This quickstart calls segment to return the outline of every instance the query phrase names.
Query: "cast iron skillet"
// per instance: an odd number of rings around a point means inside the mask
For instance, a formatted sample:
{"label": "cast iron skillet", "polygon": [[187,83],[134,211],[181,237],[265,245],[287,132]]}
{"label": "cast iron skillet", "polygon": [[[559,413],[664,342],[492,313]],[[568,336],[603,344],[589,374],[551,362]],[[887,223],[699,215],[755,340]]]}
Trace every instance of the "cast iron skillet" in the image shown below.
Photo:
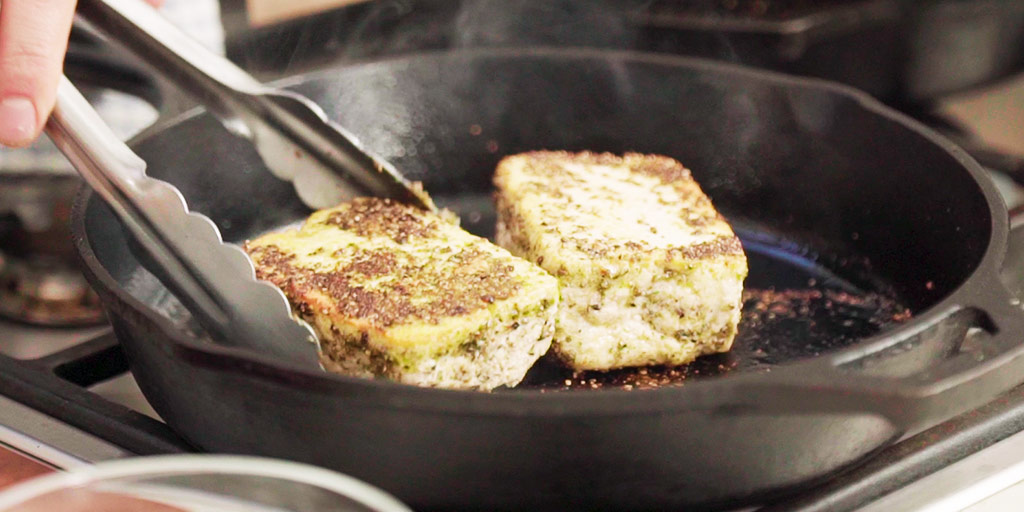
{"label": "cast iron skillet", "polygon": [[[179,304],[133,257],[124,234],[110,212],[86,191],[75,214],[76,240],[89,277],[98,290],[142,390],[167,423],[196,446],[209,451],[259,454],[309,462],[345,472],[383,488],[421,509],[658,509],[745,504],[811,484],[872,454],[904,434],[987,400],[1024,380],[1024,310],[998,278],[1009,232],[1006,208],[979,167],[959,150],[920,126],[848,88],[686,58],[591,50],[526,49],[430,53],[328,70],[286,82],[312,98],[384,156],[424,183],[440,202],[460,211],[468,229],[488,235],[495,219],[489,199],[491,173],[500,155],[541,148],[662,153],[685,161],[717,205],[740,231],[751,262],[750,295],[735,353],[702,362],[674,385],[652,390],[623,390],[618,376],[580,376],[564,391],[566,374],[543,364],[521,389],[482,393],[427,389],[299,370],[264,356],[206,343]],[[254,151],[198,110],[166,124],[134,144],[154,175],[178,185],[193,207],[216,220],[228,241],[239,241],[308,215],[286,183],[270,180]]]}

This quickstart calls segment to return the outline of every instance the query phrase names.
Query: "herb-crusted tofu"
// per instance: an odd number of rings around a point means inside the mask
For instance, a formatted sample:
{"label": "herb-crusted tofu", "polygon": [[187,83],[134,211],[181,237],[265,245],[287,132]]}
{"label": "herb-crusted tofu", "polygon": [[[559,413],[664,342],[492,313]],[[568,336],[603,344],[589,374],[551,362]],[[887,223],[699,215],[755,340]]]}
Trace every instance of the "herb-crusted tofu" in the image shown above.
{"label": "herb-crusted tofu", "polygon": [[577,370],[600,370],[645,365],[689,363],[700,355],[730,350],[740,316],[742,285],[747,273],[747,263],[739,239],[680,162],[661,156],[630,154],[620,157],[608,154],[553,152],[534,152],[504,158],[498,166],[495,177],[499,217],[496,241],[514,254],[535,262],[560,280],[561,298],[553,348],[566,363]]}
{"label": "herb-crusted tofu", "polygon": [[539,268],[433,214],[391,200],[364,198],[314,213],[299,230],[269,234],[247,243],[246,248],[255,263],[258,278],[272,282],[283,290],[298,314],[313,325],[321,340],[324,367],[344,374],[387,377],[401,382],[425,386],[487,390],[503,385],[514,386],[550,347],[559,295],[557,280]]}

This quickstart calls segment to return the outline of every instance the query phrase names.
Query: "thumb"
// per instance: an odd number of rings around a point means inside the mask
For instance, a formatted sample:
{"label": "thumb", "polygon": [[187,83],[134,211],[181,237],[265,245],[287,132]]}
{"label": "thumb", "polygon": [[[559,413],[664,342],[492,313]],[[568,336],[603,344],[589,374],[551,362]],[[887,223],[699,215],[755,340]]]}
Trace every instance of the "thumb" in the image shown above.
{"label": "thumb", "polygon": [[56,88],[61,72],[76,0],[4,0],[0,9],[0,144],[12,146],[26,146],[38,136],[54,104]]}

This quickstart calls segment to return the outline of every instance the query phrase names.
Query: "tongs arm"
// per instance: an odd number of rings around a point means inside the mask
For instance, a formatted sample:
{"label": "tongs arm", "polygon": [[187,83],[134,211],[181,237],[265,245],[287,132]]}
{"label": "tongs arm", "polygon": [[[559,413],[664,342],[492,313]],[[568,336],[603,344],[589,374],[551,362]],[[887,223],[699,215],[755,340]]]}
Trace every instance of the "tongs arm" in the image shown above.
{"label": "tongs arm", "polygon": [[[123,45],[206,106],[235,134],[252,140],[270,170],[280,178],[293,181],[302,199],[313,208],[332,207],[342,200],[360,196],[390,197],[431,210],[437,209],[419,187],[405,179],[390,163],[373,155],[351,134],[328,119],[321,108],[306,98],[293,93],[264,86],[228,60],[209,51],[162,18],[156,11],[139,0],[79,0],[78,11],[82,18]],[[304,153],[305,158],[295,158],[297,151]]]}
{"label": "tongs arm", "polygon": [[189,211],[179,191],[168,183],[145,176],[146,163],[114,134],[73,85],[63,77],[58,87],[56,106],[46,126],[47,133],[87,182],[111,208],[141,248],[146,267],[164,282],[220,343],[251,348],[263,353],[309,366],[317,364],[316,338],[309,326],[292,320],[289,306],[282,292],[268,283],[256,281],[253,264],[240,248],[222,242],[218,229],[207,217]]}

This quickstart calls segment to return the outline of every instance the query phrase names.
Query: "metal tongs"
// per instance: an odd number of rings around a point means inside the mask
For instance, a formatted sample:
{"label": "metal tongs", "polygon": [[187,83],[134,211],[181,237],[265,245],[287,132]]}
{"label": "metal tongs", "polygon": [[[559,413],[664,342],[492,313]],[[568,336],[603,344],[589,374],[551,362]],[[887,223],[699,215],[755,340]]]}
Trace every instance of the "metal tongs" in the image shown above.
{"label": "metal tongs", "polygon": [[172,184],[145,176],[146,163],[113,133],[70,81],[63,77],[58,87],[56,106],[46,126],[47,133],[87,182],[111,208],[142,249],[149,269],[168,286],[220,343],[247,348],[312,367],[318,364],[318,346],[315,334],[306,323],[293,319],[290,307],[283,293],[271,284],[256,280],[253,264],[241,248],[223,242],[218,228],[208,217],[189,211],[181,193]]}
{"label": "metal tongs", "polygon": [[362,196],[388,197],[431,210],[437,209],[419,186],[408,181],[389,163],[369,153],[354,136],[328,119],[321,108],[304,96],[263,85],[228,60],[209,51],[176,28],[141,0],[79,0],[78,13],[80,17],[124,46],[191,95],[217,117],[229,131],[252,142],[270,171],[281,179],[293,182],[299,196],[305,204],[315,209],[332,207],[344,200]]}

